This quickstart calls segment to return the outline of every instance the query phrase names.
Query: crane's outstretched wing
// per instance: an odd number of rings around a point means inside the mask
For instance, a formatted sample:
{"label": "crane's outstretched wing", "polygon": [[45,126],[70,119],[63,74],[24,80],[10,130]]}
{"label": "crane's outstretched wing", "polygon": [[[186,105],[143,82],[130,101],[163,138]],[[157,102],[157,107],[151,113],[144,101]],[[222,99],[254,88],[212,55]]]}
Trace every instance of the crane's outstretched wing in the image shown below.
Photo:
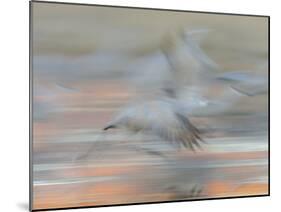
{"label": "crane's outstretched wing", "polygon": [[207,33],[208,30],[200,29],[202,30],[194,30],[186,32],[182,31],[175,36],[169,36],[164,38],[162,44],[157,51],[145,55],[134,60],[125,68],[129,70],[129,75],[133,86],[137,86],[138,92],[147,91],[150,93],[164,94],[171,97],[176,97],[176,94],[184,87],[197,87],[205,86],[209,83],[208,81],[213,72],[219,69],[218,65],[208,56],[200,46],[198,37],[204,37]]}
{"label": "crane's outstretched wing", "polygon": [[218,64],[207,55],[199,45],[199,41],[209,33],[209,29],[196,29],[198,30],[183,31],[181,34],[183,40],[189,53],[193,55],[194,59],[196,59],[200,65],[201,67],[201,71],[209,72],[212,71],[216,71],[220,69]]}
{"label": "crane's outstretched wing", "polygon": [[231,84],[231,88],[236,91],[242,94],[249,96],[253,96],[265,94],[268,92],[268,77],[263,74],[250,73],[246,72],[237,71],[235,72],[228,72],[221,75],[216,78],[219,80],[227,81]]}

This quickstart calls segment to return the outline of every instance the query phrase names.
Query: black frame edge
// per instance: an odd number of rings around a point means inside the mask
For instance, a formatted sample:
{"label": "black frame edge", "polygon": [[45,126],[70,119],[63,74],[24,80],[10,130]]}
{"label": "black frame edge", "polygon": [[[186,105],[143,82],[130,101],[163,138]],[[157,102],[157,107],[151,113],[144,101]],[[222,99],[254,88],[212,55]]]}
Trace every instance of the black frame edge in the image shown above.
{"label": "black frame edge", "polygon": [[88,206],[84,206],[61,208],[52,208],[36,209],[32,210],[32,212],[39,211],[46,211],[63,210],[80,209],[95,208],[112,207],[125,206],[144,205],[156,204],[171,203],[180,203],[201,201],[216,200],[236,199],[247,198],[266,197],[268,197],[271,195],[267,194],[261,194],[259,195],[255,195],[239,196],[221,197],[217,197],[201,199],[189,199],[177,200],[165,201],[147,202],[128,203],[121,204],[103,205]]}
{"label": "black frame edge", "polygon": [[152,10],[163,11],[178,12],[182,12],[199,13],[206,14],[225,15],[246,16],[251,17],[258,17],[265,18],[270,17],[269,15],[265,15],[249,14],[230,13],[218,12],[199,11],[191,10],[172,9],[164,8],[159,8],[141,7],[131,6],[113,5],[94,4],[90,3],[82,3],[66,2],[52,1],[46,0],[48,1],[40,0],[30,0],[34,3],[38,3],[57,4],[71,5],[90,6],[101,7],[118,8],[137,9]]}
{"label": "black frame edge", "polygon": [[270,141],[270,15],[268,18],[268,195],[270,196],[271,187],[270,180],[270,173],[271,175],[270,166],[270,156],[271,152]]}

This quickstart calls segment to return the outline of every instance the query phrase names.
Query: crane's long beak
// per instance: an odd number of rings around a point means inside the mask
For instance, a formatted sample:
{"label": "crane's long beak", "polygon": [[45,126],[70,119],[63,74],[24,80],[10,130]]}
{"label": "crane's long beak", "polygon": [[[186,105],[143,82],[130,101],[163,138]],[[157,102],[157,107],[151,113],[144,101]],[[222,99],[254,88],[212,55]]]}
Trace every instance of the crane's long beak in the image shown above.
{"label": "crane's long beak", "polygon": [[107,126],[102,130],[106,130],[105,131],[111,128],[115,128],[117,127],[113,125],[109,125]]}

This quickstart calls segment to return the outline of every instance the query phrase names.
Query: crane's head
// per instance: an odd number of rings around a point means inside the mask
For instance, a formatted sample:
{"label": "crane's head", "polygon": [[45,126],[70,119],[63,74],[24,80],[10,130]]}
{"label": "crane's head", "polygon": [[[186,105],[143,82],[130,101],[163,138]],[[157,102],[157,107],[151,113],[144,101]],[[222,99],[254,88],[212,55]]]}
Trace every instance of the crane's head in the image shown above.
{"label": "crane's head", "polygon": [[121,117],[123,118],[118,118],[118,119],[111,122],[106,125],[103,129],[105,131],[106,131],[110,129],[121,129],[128,130],[133,132],[137,132],[143,129],[143,125],[136,120],[129,119],[128,117]]}
{"label": "crane's head", "polygon": [[113,129],[118,127],[115,125],[109,124],[111,125],[108,125],[102,129],[105,131],[109,129]]}

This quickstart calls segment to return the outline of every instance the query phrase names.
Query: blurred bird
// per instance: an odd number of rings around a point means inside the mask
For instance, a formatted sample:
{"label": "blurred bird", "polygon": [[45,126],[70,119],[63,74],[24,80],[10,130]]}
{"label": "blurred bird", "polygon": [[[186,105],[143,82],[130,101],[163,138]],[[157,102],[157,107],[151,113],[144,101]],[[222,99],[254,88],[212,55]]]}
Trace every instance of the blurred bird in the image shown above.
{"label": "blurred bird", "polygon": [[195,147],[200,148],[200,142],[203,141],[200,135],[200,131],[191,123],[185,112],[179,103],[175,100],[168,98],[163,98],[161,99],[148,101],[130,106],[122,111],[119,115],[104,128],[104,130],[108,130],[114,128],[123,129],[131,131],[135,133],[141,132],[156,135],[178,147],[190,148],[191,150],[195,151]]}
{"label": "blurred bird", "polygon": [[[222,77],[217,77],[219,66],[210,58],[205,53],[200,47],[195,37],[197,34],[201,35],[206,33],[206,31],[199,30],[187,32],[183,31],[180,35],[178,41],[165,40],[164,45],[160,47],[162,54],[166,60],[170,75],[165,74],[163,80],[154,81],[155,89],[150,85],[149,87],[154,95],[150,95],[150,99],[147,97],[139,103],[134,103],[130,106],[126,108],[103,129],[106,130],[114,128],[127,130],[136,133],[141,132],[156,135],[162,139],[170,142],[178,147],[190,148],[194,152],[196,147],[200,148],[203,140],[198,129],[190,122],[189,116],[200,114],[202,115],[220,113],[228,108],[244,94],[231,87],[230,84],[225,85],[226,77],[230,80],[235,78],[235,74]],[[220,84],[224,87],[220,97],[213,99],[206,99],[201,92],[214,84]],[[161,59],[157,57],[158,63]],[[141,72],[145,75],[147,72]],[[238,78],[237,81],[243,81]],[[143,82],[144,87],[147,85]],[[169,80],[166,76],[170,76]]]}
{"label": "blurred bird", "polygon": [[[221,67],[206,54],[200,46],[200,42],[210,30],[204,29],[198,29],[189,31],[181,30],[177,39],[174,45],[169,44],[168,47],[162,47],[162,52],[167,61],[173,76],[172,82],[163,84],[163,90],[170,96],[178,99],[189,116],[197,116],[216,115],[224,112],[232,108],[232,107],[241,97],[258,95],[267,93],[268,84],[266,76],[252,74],[246,71],[229,71],[221,70]],[[258,69],[266,69],[267,61],[263,64],[259,64]],[[213,88],[220,91],[209,95],[210,92]]]}
{"label": "blurred bird", "polygon": [[[203,140],[201,137],[200,132],[190,121],[184,102],[179,100],[177,94],[181,87],[179,73],[174,64],[174,57],[167,52],[172,50],[168,50],[163,47],[161,51],[153,55],[150,64],[158,64],[153,62],[157,61],[162,63],[166,61],[166,65],[168,65],[169,72],[164,76],[165,80],[161,82],[161,73],[157,76],[160,81],[154,80],[153,83],[149,87],[151,92],[149,97],[144,97],[142,101],[134,103],[121,111],[121,113],[104,127],[104,130],[106,130],[114,128],[127,130],[136,133],[142,133],[156,135],[165,141],[167,141],[179,148],[190,148],[193,152],[197,148],[201,148],[201,143]],[[190,54],[185,56],[185,61],[189,56],[189,61],[198,66],[203,62],[192,56],[194,55]],[[145,87],[146,81],[143,81],[143,87]],[[200,54],[200,48],[196,48],[198,49],[197,53]],[[146,72],[142,72],[145,77]],[[181,64],[178,61],[176,65]],[[143,78],[140,80],[144,80],[148,78]],[[182,50],[186,50],[184,46]]]}
{"label": "blurred bird", "polygon": [[[138,96],[142,96],[139,101],[135,101],[130,105],[122,109],[119,115],[118,115],[104,127],[105,131],[112,129],[120,129],[136,133],[142,133],[156,136],[178,148],[188,148],[194,151],[201,148],[203,140],[201,131],[191,123],[190,116],[217,114],[224,111],[233,105],[244,93],[231,86],[234,81],[241,83],[243,77],[238,77],[234,74],[230,74],[222,76],[218,75],[220,68],[201,48],[196,37],[199,34],[202,39],[202,34],[206,34],[207,30],[196,30],[194,31],[182,31],[176,41],[172,41],[166,40],[160,50],[156,52],[138,60],[137,63],[133,62],[129,67],[135,69],[134,73],[138,73],[135,79],[134,84],[140,85],[140,90],[143,89],[143,93],[140,92]],[[223,88],[219,97],[211,98],[205,98],[204,92],[209,90],[212,85],[218,86],[219,85]],[[250,81],[254,84],[256,82]],[[155,152],[154,150],[149,152]]]}

